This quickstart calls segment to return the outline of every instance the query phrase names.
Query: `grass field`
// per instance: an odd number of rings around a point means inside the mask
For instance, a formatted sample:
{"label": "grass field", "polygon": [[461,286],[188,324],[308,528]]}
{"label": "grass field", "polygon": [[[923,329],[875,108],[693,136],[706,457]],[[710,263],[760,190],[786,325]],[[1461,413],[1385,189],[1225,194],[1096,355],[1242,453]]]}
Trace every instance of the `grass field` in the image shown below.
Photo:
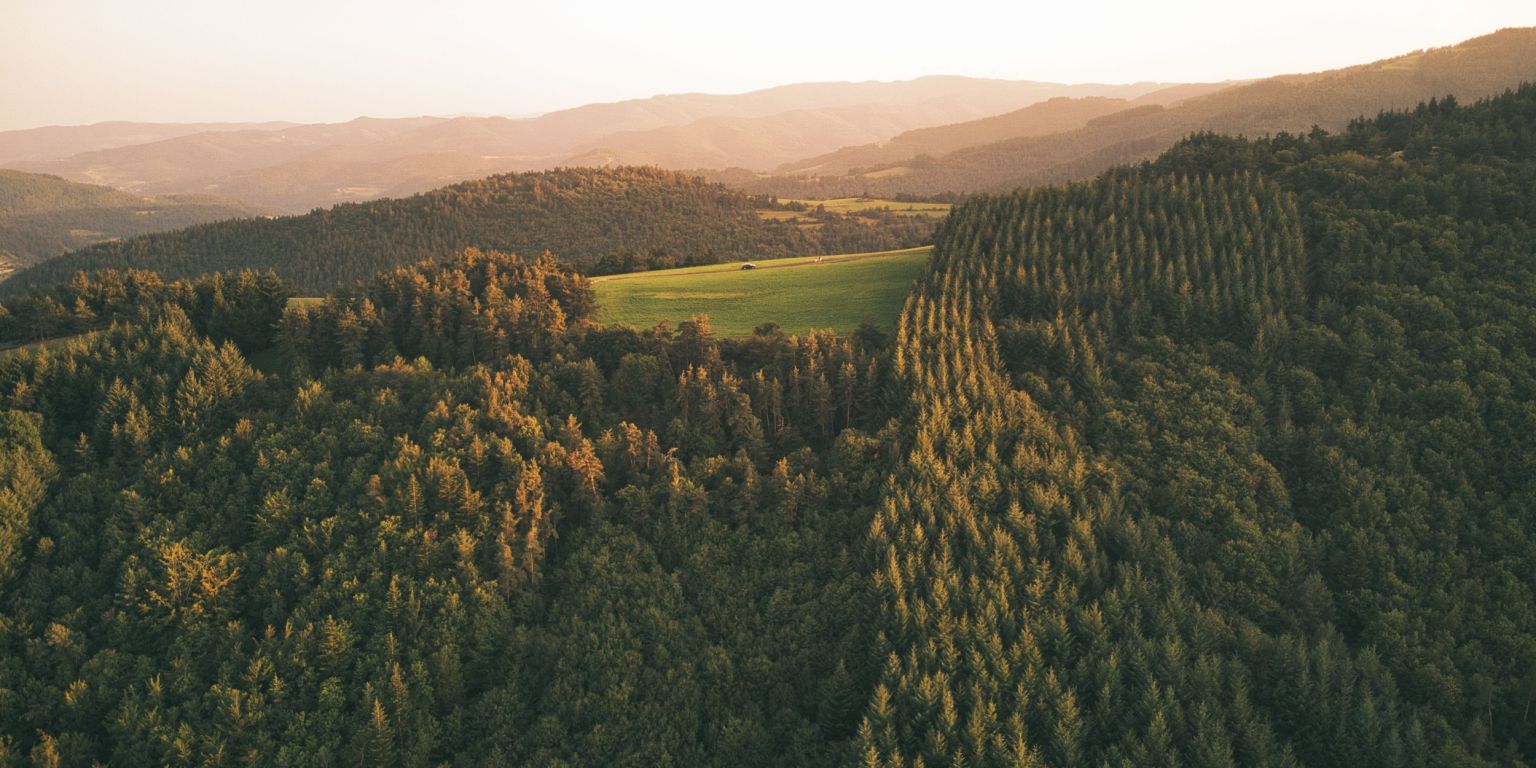
{"label": "grass field", "polygon": [[772,210],[758,210],[759,217],[766,220],[812,223],[816,221],[809,213],[823,205],[828,212],[840,214],[856,214],[863,211],[884,209],[895,215],[938,219],[948,215],[952,205],[946,203],[906,202],[885,199],[861,197],[832,199],[780,199],[784,203],[800,203],[807,207],[807,212]]}
{"label": "grass field", "polygon": [[888,209],[893,213],[927,216],[936,218],[946,216],[950,211],[951,205],[947,203],[913,202],[904,202],[884,199],[859,197],[820,200],[810,199],[780,199],[783,203],[799,202],[812,209],[822,204],[829,212],[840,213],[853,213],[874,209]]}
{"label": "grass field", "polygon": [[598,322],[648,328],[664,320],[674,325],[695,315],[708,315],[715,334],[722,336],[747,336],[760,324],[773,321],[790,334],[816,329],[830,329],[847,334],[867,320],[888,329],[894,326],[908,289],[928,260],[932,248],[924,247],[886,252],[817,257],[802,257],[754,262],[758,268],[744,271],[738,263],[597,277],[592,280],[599,307],[596,318]]}

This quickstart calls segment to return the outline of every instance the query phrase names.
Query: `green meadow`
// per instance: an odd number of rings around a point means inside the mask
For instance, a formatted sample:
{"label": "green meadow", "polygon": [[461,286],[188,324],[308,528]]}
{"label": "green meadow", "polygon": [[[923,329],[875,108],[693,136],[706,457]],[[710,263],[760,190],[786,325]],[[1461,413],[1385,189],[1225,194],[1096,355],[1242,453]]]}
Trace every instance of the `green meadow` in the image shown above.
{"label": "green meadow", "polygon": [[894,326],[908,291],[930,256],[931,246],[893,251],[816,257],[800,257],[753,262],[757,268],[746,271],[737,263],[596,277],[592,281],[599,306],[596,317],[599,322],[649,328],[664,320],[673,325],[697,315],[707,315],[717,336],[745,336],[762,323],[775,322],[787,333],[801,333],[814,329],[828,329],[847,334],[866,321],[888,329]]}
{"label": "green meadow", "polygon": [[937,217],[946,216],[950,211],[951,205],[947,203],[921,202],[907,202],[885,199],[860,197],[829,199],[782,199],[781,202],[788,203],[797,202],[813,209],[820,205],[830,212],[846,214],[877,209],[886,209],[893,213]]}
{"label": "green meadow", "polygon": [[819,206],[831,214],[852,215],[867,211],[880,210],[897,216],[939,219],[949,214],[952,205],[945,203],[919,202],[906,202],[879,198],[851,197],[830,199],[803,199],[783,198],[779,202],[803,204],[807,210],[803,212],[788,210],[759,210],[758,215],[765,220],[786,221],[815,226],[820,225],[811,213]]}

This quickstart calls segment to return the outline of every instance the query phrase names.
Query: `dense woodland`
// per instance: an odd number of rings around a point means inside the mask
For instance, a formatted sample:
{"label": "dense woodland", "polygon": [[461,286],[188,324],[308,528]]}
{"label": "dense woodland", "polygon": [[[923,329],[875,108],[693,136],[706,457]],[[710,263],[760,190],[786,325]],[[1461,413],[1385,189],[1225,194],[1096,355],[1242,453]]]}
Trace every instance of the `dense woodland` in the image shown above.
{"label": "dense woodland", "polygon": [[1447,99],[1325,132],[1252,141],[1201,134],[1155,161],[1086,183],[973,199],[943,222],[931,268],[911,293],[898,329],[786,337],[769,323],[745,340],[714,339],[706,318],[647,330],[592,325],[590,284],[561,261],[474,250],[380,272],[355,293],[284,310],[288,285],[257,272],[175,283],[136,272],[96,275],[7,307],[13,328],[49,306],[84,306],[99,329],[66,345],[0,359],[0,766],[147,764],[666,766],[1512,766],[1536,763],[1536,537],[1531,526],[1536,419],[1536,87],[1465,108]]}
{"label": "dense woodland", "polygon": [[94,246],[26,270],[0,285],[0,293],[13,295],[62,283],[78,271],[141,269],[175,279],[241,269],[271,270],[309,296],[352,287],[379,272],[472,247],[525,254],[556,253],[568,266],[593,274],[705,264],[752,258],[882,250],[922,244],[931,233],[931,222],[892,216],[824,216],[814,227],[764,220],[755,209],[768,203],[690,176],[649,168],[563,170],[495,176],[409,197],[340,205],[299,216],[225,221]]}
{"label": "dense woodland", "polygon": [[248,270],[235,273],[217,273],[166,283],[158,273],[140,270],[77,273],[70,281],[51,290],[12,297],[0,303],[0,347],[71,337],[107,328],[115,323],[138,321],[164,305],[174,305],[190,315],[198,333],[218,342],[233,341],[246,351],[259,351],[272,345],[272,327],[279,322],[292,293],[291,287],[271,272],[260,273]]}
{"label": "dense woodland", "polygon": [[0,762],[28,759],[47,765],[279,761],[284,764],[782,765],[843,762],[870,678],[873,607],[859,562],[863,532],[883,477],[883,404],[890,400],[886,335],[784,337],[769,326],[747,341],[716,343],[705,320],[643,332],[590,326],[591,288],[553,262],[469,251],[449,261],[383,274],[363,294],[276,316],[267,305],[244,304],[289,364],[271,376],[255,371],[235,343],[216,344],[200,333],[203,305],[166,302],[56,352],[12,356],[0,364],[7,442],[0,575],[6,606],[0,657]]}
{"label": "dense woodland", "polygon": [[22,267],[106,240],[186,227],[215,220],[253,216],[261,211],[248,205],[204,195],[178,195],[166,197],[143,197],[100,186],[70,182],[55,176],[0,169],[0,259]]}
{"label": "dense woodland", "polygon": [[955,213],[940,232],[933,270],[910,300],[895,348],[897,375],[911,393],[903,450],[872,529],[885,663],[859,735],[866,765],[1488,765],[1529,763],[1536,754],[1529,709],[1536,695],[1536,539],[1530,522],[1536,403],[1536,270],[1536,87],[1465,110],[1449,100],[1351,125],[1345,133],[1250,142],[1205,135],[1185,142],[1154,165],[1086,184],[976,200]]}

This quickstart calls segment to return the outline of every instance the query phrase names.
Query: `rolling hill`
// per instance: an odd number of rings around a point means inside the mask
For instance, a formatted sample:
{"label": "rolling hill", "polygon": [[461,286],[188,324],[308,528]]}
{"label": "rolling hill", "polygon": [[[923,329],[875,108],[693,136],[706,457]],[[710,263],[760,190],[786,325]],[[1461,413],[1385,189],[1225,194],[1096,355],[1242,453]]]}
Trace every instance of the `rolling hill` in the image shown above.
{"label": "rolling hill", "polygon": [[0,280],[10,275],[13,270],[101,242],[226,219],[255,216],[264,211],[239,203],[210,196],[143,197],[100,186],[75,183],[55,177],[0,169]]}
{"label": "rolling hill", "polygon": [[1466,100],[1496,94],[1536,78],[1536,28],[1507,29],[1448,47],[1421,51],[1369,64],[1319,73],[1273,77],[1182,101],[1172,106],[1149,105],[1093,118],[1081,127],[1048,135],[1024,136],[960,149],[938,157],[890,162],[853,173],[800,178],[784,177],[745,182],[746,190],[793,196],[817,196],[960,193],[992,190],[1088,178],[1116,164],[1150,159],[1190,133],[1209,131],[1256,136],[1283,132],[1304,132],[1315,126],[1334,131],[1361,115],[1413,105],[1431,98],[1450,95]]}
{"label": "rolling hill", "polygon": [[460,184],[409,197],[348,204],[294,216],[226,221],[97,245],[44,262],[13,277],[0,290],[12,294],[65,281],[78,271],[133,268],[157,271],[169,279],[237,269],[271,269],[305,293],[318,294],[362,281],[383,270],[473,247],[531,255],[551,251],[570,267],[615,271],[632,264],[669,265],[706,264],[736,259],[879,250],[921,244],[933,230],[933,220],[919,216],[828,215],[811,224],[760,216],[757,202],[727,187],[658,168],[627,168],[575,169],[502,175]]}
{"label": "rolling hill", "polygon": [[[1079,765],[1487,766],[1528,763],[1536,753],[1529,717],[1536,646],[1536,532],[1526,511],[1536,485],[1532,475],[1536,259],[1536,86],[1465,107],[1450,99],[1353,123],[1339,134],[1251,141],[1207,133],[1186,141],[1149,167],[1116,170],[1093,181],[977,197],[955,211],[937,235],[933,265],[906,304],[896,356],[910,390],[911,429],[870,530],[890,662],[870,693],[859,744],[868,764]],[[960,739],[933,738],[934,711],[959,725]],[[997,760],[1004,738],[1022,746]]]}

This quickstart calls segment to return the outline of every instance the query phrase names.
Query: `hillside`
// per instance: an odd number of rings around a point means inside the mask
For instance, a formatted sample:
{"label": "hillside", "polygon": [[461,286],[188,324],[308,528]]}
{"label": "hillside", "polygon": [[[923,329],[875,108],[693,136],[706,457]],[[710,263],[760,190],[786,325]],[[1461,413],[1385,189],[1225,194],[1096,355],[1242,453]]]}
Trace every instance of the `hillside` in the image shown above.
{"label": "hillside", "polygon": [[1498,765],[1529,763],[1536,751],[1528,721],[1536,647],[1536,531],[1531,519],[1536,323],[1536,86],[1466,109],[1448,101],[1355,124],[1337,136],[1248,141],[1207,135],[1180,145],[1150,168],[1113,172],[1097,182],[978,198],[955,212],[938,235],[933,269],[910,299],[898,336],[898,375],[911,383],[909,431],[871,532],[889,661],[869,701],[860,751],[881,764],[980,765],[1024,754],[1045,764]]}
{"label": "hillside", "polygon": [[1508,29],[1450,47],[1421,51],[1375,63],[1320,73],[1274,77],[1195,98],[1167,108],[1153,105],[1092,119],[1082,128],[1047,135],[1015,138],[918,161],[889,163],[849,175],[802,179],[781,177],[745,183],[745,190],[791,196],[893,195],[988,191],[1092,177],[1115,164],[1152,158],[1191,132],[1208,131],[1256,136],[1283,132],[1305,132],[1316,126],[1335,131],[1357,115],[1410,106],[1425,100],[1450,94],[1468,100],[1498,93],[1536,78],[1536,28]]}
{"label": "hillside", "polygon": [[77,271],[132,268],[156,271],[171,279],[237,269],[270,269],[308,294],[320,294],[365,280],[379,271],[471,247],[535,255],[550,250],[568,265],[590,271],[712,263],[724,260],[875,250],[920,244],[932,230],[931,220],[893,215],[884,219],[830,215],[810,226],[798,221],[770,221],[758,214],[753,200],[724,187],[655,168],[578,169],[497,176],[409,197],[343,205],[298,216],[228,221],[99,245],[56,258],[17,274],[1,290],[13,293],[66,281]]}
{"label": "hillside", "polygon": [[97,243],[219,220],[253,216],[262,213],[259,209],[210,196],[142,197],[99,186],[79,184],[53,177],[0,169],[0,280],[12,270]]}
{"label": "hillside", "polygon": [[1168,105],[1226,88],[1231,84],[1179,85],[1161,89],[1133,98],[1089,97],[1058,97],[1011,112],[970,121],[911,130],[884,141],[856,146],[843,146],[836,151],[781,165],[775,172],[784,175],[832,176],[849,174],[860,168],[887,166],[925,156],[937,157],[963,148],[988,144],[1007,139],[1051,134],[1081,128],[1093,119],[1139,106]]}
{"label": "hillside", "polygon": [[[602,161],[612,164],[651,162],[674,168],[692,167],[699,157],[688,148],[708,134],[710,124],[688,128],[701,120],[724,121],[737,128],[736,141],[716,144],[709,161],[767,167],[807,154],[785,143],[834,129],[829,123],[804,126],[802,111],[839,115],[845,126],[816,140],[810,151],[837,141],[861,142],[921,126],[1002,113],[1057,95],[1138,96],[1158,85],[1074,85],[952,77],[926,77],[909,81],[797,84],[732,95],[682,94],[584,106],[529,118],[484,117],[383,119],[361,118],[347,123],[289,126],[274,130],[207,131],[145,144],[86,152],[60,159],[10,163],[13,167],[150,194],[209,193],[295,213],[343,202],[412,194],[469,178],[567,165],[570,157],[609,148]],[[645,144],[629,157],[629,141]],[[742,161],[725,159],[731,152],[741,152]],[[669,139],[669,129],[684,135]],[[660,130],[656,136],[633,135]]]}

